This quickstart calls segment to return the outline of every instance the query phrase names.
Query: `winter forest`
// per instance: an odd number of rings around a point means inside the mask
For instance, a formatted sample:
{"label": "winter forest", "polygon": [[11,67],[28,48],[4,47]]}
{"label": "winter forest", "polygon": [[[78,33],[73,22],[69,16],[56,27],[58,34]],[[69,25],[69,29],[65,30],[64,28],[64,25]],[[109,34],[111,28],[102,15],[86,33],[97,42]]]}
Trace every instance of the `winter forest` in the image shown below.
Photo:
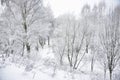
{"label": "winter forest", "polygon": [[[0,80],[120,80],[120,4],[114,5],[111,4],[111,7],[108,7],[108,4],[104,0],[99,2],[99,3],[92,6],[88,4],[83,5],[78,16],[74,15],[74,13],[66,13],[55,17],[52,9],[50,5],[46,6],[44,4],[44,0],[1,0],[0,17]],[[69,4],[69,2],[65,5]]]}

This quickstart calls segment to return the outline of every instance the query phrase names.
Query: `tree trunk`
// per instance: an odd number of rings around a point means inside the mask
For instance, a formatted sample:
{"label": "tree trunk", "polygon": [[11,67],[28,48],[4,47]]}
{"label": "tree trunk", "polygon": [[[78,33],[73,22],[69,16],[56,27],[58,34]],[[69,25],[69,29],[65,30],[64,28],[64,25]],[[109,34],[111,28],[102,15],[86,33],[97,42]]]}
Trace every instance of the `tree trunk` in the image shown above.
{"label": "tree trunk", "polygon": [[48,35],[48,47],[50,44],[50,37]]}
{"label": "tree trunk", "polygon": [[30,53],[30,47],[29,43],[26,43],[26,47],[27,53]]}
{"label": "tree trunk", "polygon": [[61,56],[60,59],[60,65],[63,65],[63,61]]}
{"label": "tree trunk", "polygon": [[109,70],[110,80],[112,80],[112,70]]}
{"label": "tree trunk", "polygon": [[94,62],[94,57],[92,57],[91,64],[91,72],[93,72]]}
{"label": "tree trunk", "polygon": [[24,56],[25,44],[23,42],[23,51],[21,55],[23,57]]}
{"label": "tree trunk", "polygon": [[106,64],[104,67],[104,80],[106,80]]}

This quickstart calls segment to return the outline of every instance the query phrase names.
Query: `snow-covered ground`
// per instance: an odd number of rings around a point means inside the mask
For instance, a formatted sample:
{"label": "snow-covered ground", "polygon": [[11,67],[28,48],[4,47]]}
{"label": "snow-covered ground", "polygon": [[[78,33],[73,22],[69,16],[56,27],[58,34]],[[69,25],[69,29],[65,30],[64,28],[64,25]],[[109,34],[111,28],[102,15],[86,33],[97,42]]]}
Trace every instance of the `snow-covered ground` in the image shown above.
{"label": "snow-covered ground", "polygon": [[0,71],[0,80],[29,80],[31,79],[27,76],[29,75],[24,75],[23,73],[25,72],[23,70],[19,68],[14,65],[10,65],[4,68],[1,68]]}
{"label": "snow-covered ground", "polygon": [[[59,71],[55,77],[54,77],[50,74],[45,72],[37,71],[33,72],[35,71],[31,72],[27,72],[23,70],[25,69],[21,68],[20,68],[12,64],[13,65],[6,66],[8,67],[2,68],[0,70],[0,80],[70,80],[70,76],[69,78],[68,76],[72,75],[73,76],[71,79],[75,78],[74,77],[75,76],[71,74],[73,73],[69,74],[68,72],[68,74],[64,71]],[[85,75],[87,76],[85,76],[78,79],[84,80],[87,80],[89,76]]]}
{"label": "snow-covered ground", "polygon": [[[26,67],[16,65],[16,64],[11,63],[11,64],[6,66],[6,67],[0,69],[0,80],[97,80],[101,80],[101,75],[100,75],[86,71],[87,72],[83,71],[71,71],[68,69],[64,70],[64,69],[57,68],[55,69],[51,67],[47,66],[49,67],[45,66],[42,66],[38,68],[35,68],[30,71],[26,71],[25,68]],[[98,78],[99,76],[99,79]]]}
{"label": "snow-covered ground", "polygon": [[[71,69],[67,66],[62,66],[60,67],[59,65],[57,66],[54,61],[55,61],[54,56],[51,50],[47,47],[42,50],[40,50],[39,55],[40,57],[41,55],[40,60],[38,56],[38,60],[40,61],[31,62],[29,59],[28,61],[25,62],[23,59],[18,57],[18,61],[13,61],[12,63],[10,59],[7,59],[5,65],[6,63],[6,67],[4,67],[0,68],[0,80],[103,80],[103,71],[99,68],[97,62],[94,67],[94,72],[91,72],[90,69],[90,61],[82,61],[81,63],[85,64],[81,66],[79,70],[76,70],[72,71],[72,69]],[[26,67],[28,64],[28,66],[32,64],[33,62],[34,64],[33,63],[34,67],[30,70],[26,68],[28,67]],[[16,58],[13,59],[17,60]],[[41,54],[42,52],[42,56]],[[27,62],[27,64],[26,65],[26,63]]]}

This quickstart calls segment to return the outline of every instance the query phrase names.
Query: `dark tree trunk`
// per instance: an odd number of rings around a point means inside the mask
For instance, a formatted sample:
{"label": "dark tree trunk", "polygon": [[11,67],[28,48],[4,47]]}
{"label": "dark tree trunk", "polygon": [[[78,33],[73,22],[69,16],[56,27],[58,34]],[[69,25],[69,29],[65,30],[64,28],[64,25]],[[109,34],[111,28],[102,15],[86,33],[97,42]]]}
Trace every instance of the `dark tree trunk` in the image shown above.
{"label": "dark tree trunk", "polygon": [[22,58],[24,56],[25,44],[23,42],[23,47],[22,56],[21,54]]}
{"label": "dark tree trunk", "polygon": [[28,42],[26,45],[27,53],[30,53],[30,46]]}
{"label": "dark tree trunk", "polygon": [[50,44],[50,37],[48,35],[48,47]]}
{"label": "dark tree trunk", "polygon": [[109,71],[110,80],[112,80],[112,70],[110,68]]}
{"label": "dark tree trunk", "polygon": [[91,72],[93,72],[94,62],[94,57],[92,57],[91,64]]}

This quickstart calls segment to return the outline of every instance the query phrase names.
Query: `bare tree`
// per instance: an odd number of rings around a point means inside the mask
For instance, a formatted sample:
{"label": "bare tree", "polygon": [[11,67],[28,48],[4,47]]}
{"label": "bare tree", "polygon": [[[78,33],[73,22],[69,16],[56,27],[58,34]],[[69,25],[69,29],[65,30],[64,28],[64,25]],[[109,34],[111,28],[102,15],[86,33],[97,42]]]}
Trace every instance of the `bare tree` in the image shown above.
{"label": "bare tree", "polygon": [[[60,59],[61,59],[62,61],[63,57],[68,60],[69,66],[74,69],[77,69],[81,63],[81,62],[83,59],[86,53],[88,53],[88,51],[90,39],[88,38],[90,35],[88,31],[88,25],[82,24],[80,24],[79,20],[75,19],[76,18],[72,15],[62,15],[64,16],[60,16],[62,17],[58,20],[60,25],[59,24],[59,28],[58,26],[55,31],[57,31],[56,35],[57,33],[58,35],[57,34],[57,39],[56,41],[58,42],[56,46],[57,50],[58,50]],[[56,30],[60,29],[59,30],[59,31]],[[58,40],[59,38],[59,42]]]}
{"label": "bare tree", "polygon": [[97,57],[96,55],[97,59],[98,63],[99,62],[102,67],[104,71],[104,80],[106,80],[106,73],[108,68],[107,64],[107,60],[106,55],[105,53],[101,47],[100,45],[98,48],[97,46]]}
{"label": "bare tree", "polygon": [[119,21],[119,17],[117,14],[117,19],[113,14],[107,17],[109,19],[105,21],[107,21],[105,24],[104,29],[104,33],[101,33],[100,39],[104,52],[106,55],[107,61],[107,65],[109,70],[110,76],[110,80],[112,80],[112,76],[113,72],[117,65],[120,59],[120,55],[119,52],[120,54],[119,48],[120,50],[120,36],[119,38],[120,32]]}

